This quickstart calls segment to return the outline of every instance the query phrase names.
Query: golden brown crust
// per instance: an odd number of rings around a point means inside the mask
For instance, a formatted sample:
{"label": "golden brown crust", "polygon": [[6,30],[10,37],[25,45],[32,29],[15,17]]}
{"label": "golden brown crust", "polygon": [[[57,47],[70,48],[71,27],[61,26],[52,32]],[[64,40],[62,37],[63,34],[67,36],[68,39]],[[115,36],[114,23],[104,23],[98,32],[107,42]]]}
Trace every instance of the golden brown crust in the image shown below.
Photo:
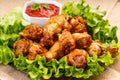
{"label": "golden brown crust", "polygon": [[58,40],[60,44],[60,51],[58,52],[60,52],[59,56],[60,54],[62,58],[62,54],[63,56],[69,54],[67,53],[71,53],[69,52],[74,49],[76,45],[75,46],[75,41],[72,36],[72,35],[69,31],[65,30],[63,30],[61,35],[59,36],[59,40]]}
{"label": "golden brown crust", "polygon": [[17,40],[14,44],[14,48],[16,57],[18,57],[21,51],[26,57],[27,54],[28,58],[28,59],[33,60],[35,59],[37,55],[45,56],[48,61],[54,58],[58,60],[64,56],[68,55],[67,56],[67,61],[68,61],[70,65],[75,65],[80,68],[84,68],[86,65],[86,56],[88,53],[91,57],[94,53],[97,54],[99,56],[109,51],[113,57],[114,57],[117,52],[118,52],[118,48],[115,48],[107,46],[102,46],[101,42],[97,40],[92,40],[91,34],[90,36],[87,31],[87,26],[85,21],[81,16],[71,17],[70,16],[67,20],[65,15],[57,15],[59,16],[54,16],[50,18],[50,19],[44,27],[41,26],[36,24],[32,24],[28,26],[19,34],[23,36],[23,39]]}
{"label": "golden brown crust", "polygon": [[84,68],[86,65],[86,60],[87,52],[85,50],[81,49],[74,49],[74,50],[70,52],[67,56],[67,60],[69,64],[74,65],[77,67],[82,68]]}
{"label": "golden brown crust", "polygon": [[24,38],[19,40],[18,40],[14,43],[13,47],[15,52],[15,56],[18,57],[21,52],[25,55],[27,55],[29,53],[29,49],[30,45],[32,42],[31,40]]}
{"label": "golden brown crust", "polygon": [[43,35],[43,27],[39,25],[35,24],[30,24],[32,25],[27,25],[29,26],[25,27],[25,29],[21,32],[19,34],[24,37],[29,39],[34,40],[40,39]]}
{"label": "golden brown crust", "polygon": [[48,61],[54,58],[54,59],[58,59],[59,57],[58,52],[60,48],[59,45],[60,44],[57,40],[57,42],[55,42],[53,46],[49,49],[49,51],[45,53],[45,56]]}
{"label": "golden brown crust", "polygon": [[34,60],[35,59],[37,55],[39,55],[43,56],[45,53],[45,52],[49,51],[47,49],[43,47],[39,44],[34,42],[34,43],[31,44],[29,50],[28,59],[30,60]]}
{"label": "golden brown crust", "polygon": [[80,33],[87,32],[87,28],[85,20],[80,16],[78,16],[74,17],[69,18],[69,20],[68,20],[70,24],[71,25],[72,25],[71,33]]}
{"label": "golden brown crust", "polygon": [[87,49],[90,45],[92,42],[92,38],[88,33],[84,32],[85,33],[76,33],[72,34],[72,35],[76,42],[76,48],[82,49],[80,48],[84,49]]}

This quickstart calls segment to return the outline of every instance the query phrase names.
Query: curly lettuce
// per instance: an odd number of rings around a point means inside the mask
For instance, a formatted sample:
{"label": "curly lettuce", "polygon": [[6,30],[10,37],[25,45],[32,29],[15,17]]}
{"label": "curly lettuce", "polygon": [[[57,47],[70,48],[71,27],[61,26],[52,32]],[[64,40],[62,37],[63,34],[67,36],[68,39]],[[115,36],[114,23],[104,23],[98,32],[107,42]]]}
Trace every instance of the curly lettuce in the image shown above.
{"label": "curly lettuce", "polygon": [[62,13],[67,15],[68,16],[80,16],[84,17],[86,21],[88,26],[88,30],[91,35],[92,35],[93,39],[98,39],[102,42],[104,43],[108,42],[112,42],[110,41],[113,40],[117,37],[116,36],[117,27],[116,26],[112,26],[110,25],[108,20],[104,20],[103,17],[105,16],[106,12],[104,11],[99,11],[99,7],[95,8],[90,7],[90,6],[85,3],[85,0],[79,0],[81,1],[77,3],[75,2],[68,2],[64,4],[62,9]]}
{"label": "curly lettuce", "polygon": [[[0,64],[6,64],[13,63],[13,64],[18,70],[23,71],[27,74],[30,79],[31,80],[40,80],[40,78],[49,79],[52,77],[58,78],[64,75],[64,76],[69,77],[82,78],[86,79],[92,76],[98,75],[104,71],[104,69],[103,65],[108,66],[113,63],[120,53],[120,49],[114,58],[111,56],[110,52],[106,52],[106,53],[100,56],[95,55],[95,54],[92,56],[87,55],[87,59],[86,57],[87,62],[87,66],[84,68],[77,68],[76,66],[72,66],[67,63],[67,59],[66,56],[62,57],[59,61],[55,59],[51,59],[51,60],[47,62],[45,57],[37,55],[36,59],[34,60],[28,60],[28,58],[26,57],[21,53],[18,58],[15,58],[14,53],[13,47],[12,47],[14,42],[18,39],[20,39],[20,37],[18,34],[19,32],[25,28],[25,26],[31,24],[25,21],[24,21],[21,15],[21,8],[17,8],[5,15],[0,18]],[[86,5],[84,0],[81,0],[79,3],[71,2],[66,3],[63,7],[63,8],[62,12],[69,16],[76,16],[80,15],[84,17],[86,19],[89,30],[90,31],[93,38],[94,39],[98,39],[102,41],[102,42],[111,42],[109,45],[113,47],[115,47],[120,48],[120,44],[115,41],[110,41],[113,40],[115,37],[116,39],[116,32],[117,28],[115,27],[111,27],[111,26],[107,20],[103,20],[103,16],[105,15],[105,12],[101,12],[97,9],[99,8],[92,8],[88,5]]]}
{"label": "curly lettuce", "polygon": [[[114,62],[114,61],[120,53],[120,43],[118,43],[114,41],[112,41],[110,45],[110,46],[114,47],[118,47],[119,49],[118,53],[116,53],[116,57],[113,58],[109,52],[107,52],[104,54],[100,56],[98,56],[95,54],[92,56],[87,55],[87,66],[84,68],[77,68],[76,66],[72,66],[68,64],[66,56],[62,57],[58,62],[56,59],[51,59],[51,60],[47,62],[45,56],[43,56],[37,55],[36,59],[34,60],[29,60],[21,54],[18,58],[15,58],[14,62],[14,66],[19,70],[25,70],[27,75],[29,76],[30,80],[39,80],[40,78],[49,79],[54,76],[56,78],[58,78],[64,75],[64,76],[69,77],[82,78],[86,79],[92,76],[98,75],[104,71],[104,69],[103,65],[108,66]],[[106,45],[108,45],[107,43]]]}
{"label": "curly lettuce", "polygon": [[1,46],[0,44],[0,64],[7,64],[11,62],[13,62],[14,57],[14,53],[13,50],[11,50],[7,45]]}
{"label": "curly lettuce", "polygon": [[12,47],[13,49],[13,43],[18,39],[20,39],[20,35],[18,33],[25,28],[26,25],[30,24],[29,22],[25,21],[22,17],[22,9],[18,7],[19,8],[16,8],[6,14],[1,17],[0,18],[0,63],[7,64],[13,61],[14,57],[14,53]]}

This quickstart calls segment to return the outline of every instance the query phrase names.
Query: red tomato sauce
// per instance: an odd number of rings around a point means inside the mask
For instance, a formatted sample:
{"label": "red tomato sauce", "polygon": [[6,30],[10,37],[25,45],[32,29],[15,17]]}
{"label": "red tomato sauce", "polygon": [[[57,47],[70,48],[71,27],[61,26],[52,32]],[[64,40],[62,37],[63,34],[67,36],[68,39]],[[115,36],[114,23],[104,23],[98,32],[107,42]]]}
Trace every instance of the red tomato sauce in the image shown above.
{"label": "red tomato sauce", "polygon": [[32,9],[32,5],[27,6],[26,10],[26,14],[27,14],[32,17],[45,17],[50,18],[48,17],[54,16],[59,14],[59,7],[53,4],[49,4],[47,5],[51,8],[50,9],[40,8],[36,10],[32,10],[31,7]]}

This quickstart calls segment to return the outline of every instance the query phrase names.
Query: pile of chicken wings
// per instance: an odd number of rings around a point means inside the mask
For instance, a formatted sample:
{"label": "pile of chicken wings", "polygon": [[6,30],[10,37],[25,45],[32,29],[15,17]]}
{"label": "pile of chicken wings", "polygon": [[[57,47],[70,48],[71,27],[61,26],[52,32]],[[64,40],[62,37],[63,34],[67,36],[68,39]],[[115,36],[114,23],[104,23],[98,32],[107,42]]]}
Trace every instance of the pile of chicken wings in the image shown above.
{"label": "pile of chicken wings", "polygon": [[66,56],[67,56],[67,60],[70,65],[76,65],[76,67],[83,68],[86,66],[86,58],[88,54],[91,56],[94,54],[96,54],[99,56],[107,52],[107,51],[111,51],[110,52],[113,57],[118,51],[118,48],[114,48],[109,46],[103,46],[99,40],[93,40],[90,34],[88,34],[86,21],[81,16],[71,17],[67,17],[64,15],[58,15],[50,18],[50,19],[46,24],[45,26],[38,25],[36,24],[27,25],[23,31],[19,33],[22,37],[22,38],[16,41],[13,46],[14,48],[16,58],[17,57],[19,57],[19,54],[23,52],[24,56],[28,56],[29,61],[30,60],[34,60],[35,59],[37,55],[45,56],[48,61],[54,58],[55,59],[59,60],[61,57]]}

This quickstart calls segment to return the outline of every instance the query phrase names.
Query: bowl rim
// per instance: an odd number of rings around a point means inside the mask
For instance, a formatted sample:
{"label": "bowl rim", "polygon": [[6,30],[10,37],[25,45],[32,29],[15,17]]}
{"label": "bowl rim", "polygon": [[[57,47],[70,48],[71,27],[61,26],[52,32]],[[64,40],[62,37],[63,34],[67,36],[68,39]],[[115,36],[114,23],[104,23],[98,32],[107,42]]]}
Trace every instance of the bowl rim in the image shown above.
{"label": "bowl rim", "polygon": [[31,19],[46,19],[46,20],[50,18],[44,17],[34,17],[30,16],[27,14],[25,13],[27,12],[25,12],[28,5],[34,3],[48,3],[53,4],[59,7],[60,11],[59,9],[59,16],[61,14],[62,6],[63,5],[58,2],[54,0],[33,0],[25,2],[24,6],[23,7],[23,13],[22,11],[23,15],[24,15],[30,18]]}

